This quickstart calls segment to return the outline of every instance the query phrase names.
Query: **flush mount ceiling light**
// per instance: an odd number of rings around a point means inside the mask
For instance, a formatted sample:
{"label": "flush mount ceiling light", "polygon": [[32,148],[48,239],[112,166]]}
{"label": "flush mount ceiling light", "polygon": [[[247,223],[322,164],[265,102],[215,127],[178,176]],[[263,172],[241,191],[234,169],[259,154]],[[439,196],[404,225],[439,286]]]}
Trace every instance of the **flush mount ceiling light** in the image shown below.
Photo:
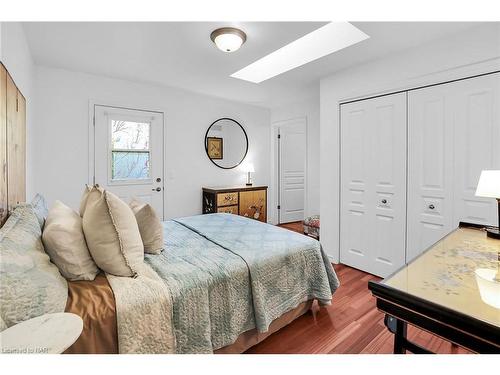
{"label": "flush mount ceiling light", "polygon": [[256,83],[259,83],[285,72],[320,58],[369,38],[369,36],[348,22],[331,22],[269,54],[240,70],[231,75],[232,77]]}
{"label": "flush mount ceiling light", "polygon": [[246,34],[241,30],[236,28],[230,27],[224,27],[215,30],[211,33],[210,38],[214,43],[221,51],[229,53],[238,50],[241,46],[246,40]]}

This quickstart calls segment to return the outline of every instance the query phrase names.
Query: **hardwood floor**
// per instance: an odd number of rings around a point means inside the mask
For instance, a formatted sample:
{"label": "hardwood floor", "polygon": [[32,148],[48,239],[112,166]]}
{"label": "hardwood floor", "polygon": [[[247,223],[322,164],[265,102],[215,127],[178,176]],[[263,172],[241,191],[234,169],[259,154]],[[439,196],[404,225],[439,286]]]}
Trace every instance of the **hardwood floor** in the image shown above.
{"label": "hardwood floor", "polygon": [[[320,307],[315,303],[312,310],[257,345],[249,349],[247,353],[269,354],[340,353],[392,353],[393,347],[393,336],[386,328],[383,323],[384,315],[376,309],[375,301],[367,287],[368,280],[380,280],[380,278],[344,265],[333,265],[340,280],[341,285],[334,295],[331,307]],[[408,338],[436,353],[468,353],[465,349],[452,347],[450,343],[410,325],[408,331]],[[301,222],[282,225],[282,227],[302,233]]]}
{"label": "hardwood floor", "polygon": [[303,225],[301,221],[297,222],[294,222],[283,224],[278,225],[278,226],[294,231],[301,233],[303,233]]}

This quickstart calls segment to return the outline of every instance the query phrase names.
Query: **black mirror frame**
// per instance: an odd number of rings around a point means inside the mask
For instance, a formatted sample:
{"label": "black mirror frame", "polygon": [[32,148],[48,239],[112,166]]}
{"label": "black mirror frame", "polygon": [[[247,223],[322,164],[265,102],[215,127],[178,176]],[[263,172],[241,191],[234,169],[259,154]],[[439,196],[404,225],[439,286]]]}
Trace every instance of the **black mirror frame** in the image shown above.
{"label": "black mirror frame", "polygon": [[[239,166],[244,160],[245,159],[248,152],[249,143],[247,134],[244,128],[240,123],[235,120],[231,118],[224,117],[216,120],[209,126],[205,134],[204,141],[206,154],[209,160],[215,165],[219,168],[224,169],[233,169]],[[246,149],[243,158],[235,165],[231,167],[224,167],[219,165],[213,160],[209,157],[208,148],[208,144],[207,140],[209,131],[214,124],[222,120],[228,120],[233,122],[237,124],[242,130],[245,137],[246,143]]]}

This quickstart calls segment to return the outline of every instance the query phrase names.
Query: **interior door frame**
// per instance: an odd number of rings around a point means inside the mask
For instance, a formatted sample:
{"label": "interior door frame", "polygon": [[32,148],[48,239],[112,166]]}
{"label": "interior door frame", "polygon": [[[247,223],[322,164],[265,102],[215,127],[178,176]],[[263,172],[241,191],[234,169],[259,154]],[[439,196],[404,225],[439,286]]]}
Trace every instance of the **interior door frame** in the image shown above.
{"label": "interior door frame", "polygon": [[166,154],[166,137],[167,135],[165,110],[156,108],[147,109],[140,105],[135,105],[131,103],[125,104],[122,102],[115,102],[107,100],[89,99],[88,106],[88,173],[87,184],[92,185],[95,183],[95,106],[109,107],[135,111],[140,111],[156,113],[162,115],[163,139],[163,148],[162,152],[163,170],[163,185],[164,187],[162,192],[163,196],[162,215],[165,219],[165,192],[167,188],[166,183],[167,169],[165,156]]}
{"label": "interior door frame", "polygon": [[279,152],[278,129],[283,126],[285,126],[297,121],[304,121],[305,131],[305,149],[306,154],[304,179],[305,177],[304,190],[304,213],[308,213],[308,203],[307,196],[309,184],[308,175],[308,125],[307,116],[299,116],[277,121],[271,123],[271,173],[270,188],[271,194],[269,194],[272,200],[270,203],[268,211],[270,213],[268,221],[274,224],[279,224],[279,212],[278,208],[280,191],[279,160]]}

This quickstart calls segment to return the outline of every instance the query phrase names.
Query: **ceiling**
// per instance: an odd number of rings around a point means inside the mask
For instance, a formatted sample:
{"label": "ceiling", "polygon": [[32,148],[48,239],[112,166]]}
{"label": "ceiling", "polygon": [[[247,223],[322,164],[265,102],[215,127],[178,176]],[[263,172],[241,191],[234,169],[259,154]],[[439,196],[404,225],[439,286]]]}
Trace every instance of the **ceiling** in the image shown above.
{"label": "ceiling", "polygon": [[[322,26],[326,22],[243,22],[239,23],[197,22],[120,23],[114,22],[93,23],[75,22],[69,23],[41,22],[22,23],[33,57],[36,64],[140,82],[159,84],[265,107],[273,107],[300,100],[318,94],[320,78],[351,66],[369,61],[480,25],[480,23],[460,22],[353,22],[354,25],[369,35],[369,39],[258,84],[231,78],[231,74],[269,53]],[[229,54],[219,51],[210,40],[210,32],[221,26],[235,26],[247,32],[247,41],[239,51]]]}

